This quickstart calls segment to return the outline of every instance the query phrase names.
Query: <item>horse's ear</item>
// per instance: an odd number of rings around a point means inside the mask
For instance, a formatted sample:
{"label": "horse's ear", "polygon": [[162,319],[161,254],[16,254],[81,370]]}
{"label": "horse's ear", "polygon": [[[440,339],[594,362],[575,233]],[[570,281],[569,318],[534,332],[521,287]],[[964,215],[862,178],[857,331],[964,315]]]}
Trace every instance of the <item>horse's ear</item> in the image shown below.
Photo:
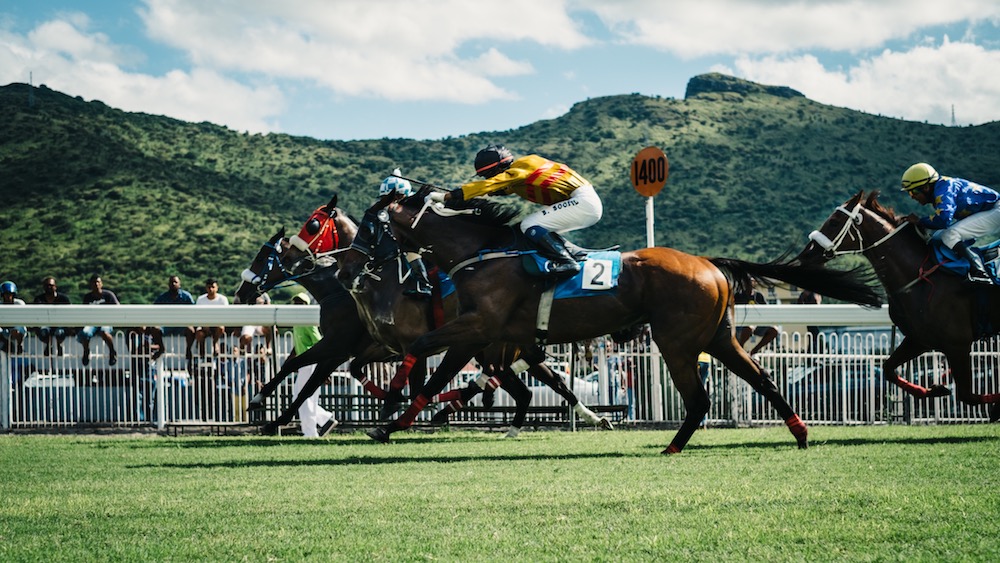
{"label": "horse's ear", "polygon": [[328,213],[334,211],[337,206],[338,199],[338,195],[334,194],[329,202],[325,207]]}
{"label": "horse's ear", "polygon": [[285,231],[285,227],[283,225],[278,232],[274,235],[271,237],[270,242],[273,244],[277,241],[283,238],[284,238]]}
{"label": "horse's ear", "polygon": [[869,194],[865,203],[865,207],[872,208],[875,206],[879,205],[877,200],[880,194],[880,190],[874,190]]}
{"label": "horse's ear", "polygon": [[858,204],[864,196],[865,193],[863,189],[862,189],[853,196],[845,205],[845,207],[852,207]]}

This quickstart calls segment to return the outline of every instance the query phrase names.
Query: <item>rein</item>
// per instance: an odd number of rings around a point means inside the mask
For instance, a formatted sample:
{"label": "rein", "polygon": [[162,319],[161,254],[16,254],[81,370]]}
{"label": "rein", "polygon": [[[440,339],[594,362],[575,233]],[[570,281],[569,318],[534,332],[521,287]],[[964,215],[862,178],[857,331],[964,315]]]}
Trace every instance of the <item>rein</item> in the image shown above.
{"label": "rein", "polygon": [[[809,239],[824,249],[826,255],[831,259],[837,256],[852,254],[862,254],[874,249],[887,241],[909,225],[909,223],[903,223],[894,228],[881,238],[865,248],[863,237],[859,226],[863,220],[864,216],[861,212],[862,204],[858,202],[850,212],[843,206],[838,206],[835,211],[846,214],[848,218],[838,235],[832,240],[816,229],[809,235]],[[905,293],[922,281],[926,281],[933,287],[933,282],[928,277],[940,268],[940,263],[925,270],[924,266],[929,258],[929,254],[919,268],[916,278],[904,285],[893,293]],[[848,236],[858,242],[858,248],[851,250],[839,250],[840,246]]]}

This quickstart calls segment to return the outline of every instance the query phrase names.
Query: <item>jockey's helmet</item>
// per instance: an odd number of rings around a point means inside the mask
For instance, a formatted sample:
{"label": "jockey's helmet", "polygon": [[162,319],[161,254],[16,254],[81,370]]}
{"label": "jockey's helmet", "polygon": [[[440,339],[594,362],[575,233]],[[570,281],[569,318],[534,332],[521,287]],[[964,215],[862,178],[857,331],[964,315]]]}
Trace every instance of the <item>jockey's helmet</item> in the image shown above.
{"label": "jockey's helmet", "polygon": [[901,180],[901,190],[909,192],[937,182],[940,176],[932,166],[926,163],[918,163],[909,167],[904,173]]}
{"label": "jockey's helmet", "polygon": [[476,174],[485,178],[490,178],[502,172],[508,168],[514,159],[511,151],[502,145],[489,145],[477,153],[474,163]]}
{"label": "jockey's helmet", "polygon": [[0,294],[6,294],[17,295],[17,287],[15,283],[11,281],[4,281],[0,286]]}
{"label": "jockey's helmet", "polygon": [[400,177],[401,172],[398,168],[393,170],[393,175],[386,178],[380,185],[379,196],[382,197],[393,192],[405,196],[410,196],[413,192],[410,182],[405,179]]}

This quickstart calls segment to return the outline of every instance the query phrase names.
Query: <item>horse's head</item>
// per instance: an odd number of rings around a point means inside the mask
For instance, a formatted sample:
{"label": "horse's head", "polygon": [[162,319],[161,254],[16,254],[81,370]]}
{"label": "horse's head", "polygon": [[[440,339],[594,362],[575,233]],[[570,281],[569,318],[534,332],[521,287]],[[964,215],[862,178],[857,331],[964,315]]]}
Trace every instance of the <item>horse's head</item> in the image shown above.
{"label": "horse's head", "polygon": [[897,230],[905,225],[891,210],[884,207],[877,201],[879,191],[874,191],[866,196],[863,189],[843,204],[837,207],[820,228],[809,234],[810,241],[795,259],[799,262],[809,264],[822,263],[844,254],[860,254],[882,243]]}
{"label": "horse's head", "polygon": [[322,256],[347,247],[352,243],[357,231],[357,226],[347,215],[337,208],[337,197],[335,194],[329,203],[315,210],[303,225],[298,234],[292,236],[289,240],[291,247],[286,257],[286,266],[307,257],[314,263]]}
{"label": "horse's head", "polygon": [[251,304],[256,303],[257,297],[288,279],[291,275],[282,264],[282,256],[287,246],[287,240],[284,236],[285,231],[283,227],[265,243],[264,243],[248,268],[241,273],[241,282],[236,292],[236,298],[240,303]]}
{"label": "horse's head", "polygon": [[343,256],[340,261],[340,270],[338,278],[345,287],[350,287],[364,270],[371,271],[376,270],[386,263],[397,258],[400,254],[400,246],[394,237],[389,222],[389,214],[383,207],[378,204],[366,211],[357,229],[356,235],[350,247],[355,252]]}

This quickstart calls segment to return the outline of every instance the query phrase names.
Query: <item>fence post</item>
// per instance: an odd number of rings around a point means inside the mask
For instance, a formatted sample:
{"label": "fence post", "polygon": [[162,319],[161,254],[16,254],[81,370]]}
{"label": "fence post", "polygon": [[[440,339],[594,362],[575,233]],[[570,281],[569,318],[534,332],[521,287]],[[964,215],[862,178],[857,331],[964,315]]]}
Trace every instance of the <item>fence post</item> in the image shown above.
{"label": "fence post", "polygon": [[156,406],[156,428],[162,432],[165,428],[167,416],[166,411],[165,388],[166,384],[162,366],[162,357],[153,361],[154,381],[156,392],[155,396]]}
{"label": "fence post", "polygon": [[9,431],[11,426],[11,411],[10,407],[11,389],[11,381],[10,358],[6,352],[0,350],[0,427],[5,431]]}
{"label": "fence post", "polygon": [[651,401],[652,405],[652,417],[653,421],[661,421],[665,420],[664,413],[664,401],[662,381],[663,374],[661,358],[661,355],[656,342],[650,339],[648,349],[650,353],[651,383],[651,392],[655,400]]}

